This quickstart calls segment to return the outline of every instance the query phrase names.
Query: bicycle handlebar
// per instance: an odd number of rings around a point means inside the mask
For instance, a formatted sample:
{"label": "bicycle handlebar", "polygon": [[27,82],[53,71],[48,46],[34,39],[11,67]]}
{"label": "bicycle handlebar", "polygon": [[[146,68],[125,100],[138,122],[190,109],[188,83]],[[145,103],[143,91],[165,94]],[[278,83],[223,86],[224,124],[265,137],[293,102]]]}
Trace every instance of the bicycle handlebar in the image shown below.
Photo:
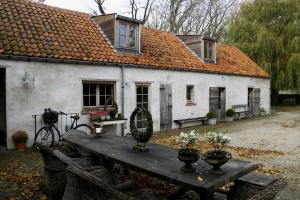
{"label": "bicycle handlebar", "polygon": [[67,114],[61,111],[60,110],[59,114],[66,115],[67,115]]}

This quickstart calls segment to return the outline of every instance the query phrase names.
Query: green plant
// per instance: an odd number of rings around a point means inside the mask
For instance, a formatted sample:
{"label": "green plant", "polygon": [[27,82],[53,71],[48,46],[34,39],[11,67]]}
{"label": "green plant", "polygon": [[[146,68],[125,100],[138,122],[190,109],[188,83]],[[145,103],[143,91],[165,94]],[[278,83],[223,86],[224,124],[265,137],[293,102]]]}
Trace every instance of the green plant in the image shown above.
{"label": "green plant", "polygon": [[17,143],[25,143],[27,141],[28,137],[28,135],[26,131],[18,130],[18,131],[14,133],[12,137],[14,142]]}
{"label": "green plant", "polygon": [[207,119],[212,119],[217,117],[217,114],[214,112],[208,112],[206,116],[209,118]]}
{"label": "green plant", "polygon": [[265,112],[267,111],[263,108],[260,108],[260,112]]}
{"label": "green plant", "polygon": [[234,115],[234,110],[232,109],[228,109],[226,112],[226,116],[229,117],[233,117]]}

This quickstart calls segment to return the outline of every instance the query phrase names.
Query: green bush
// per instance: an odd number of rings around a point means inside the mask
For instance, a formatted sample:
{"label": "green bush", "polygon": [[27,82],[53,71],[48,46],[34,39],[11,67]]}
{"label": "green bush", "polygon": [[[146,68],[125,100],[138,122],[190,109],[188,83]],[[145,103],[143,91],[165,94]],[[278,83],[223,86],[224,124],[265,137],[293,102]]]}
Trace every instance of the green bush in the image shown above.
{"label": "green bush", "polygon": [[232,109],[228,109],[226,112],[226,116],[229,117],[233,117],[234,115],[234,110]]}
{"label": "green bush", "polygon": [[218,115],[214,112],[208,112],[206,116],[210,119],[216,118],[217,116]]}
{"label": "green bush", "polygon": [[18,130],[18,131],[14,133],[12,137],[14,142],[17,143],[23,143],[23,142],[25,143],[27,141],[28,137],[28,135],[26,131]]}

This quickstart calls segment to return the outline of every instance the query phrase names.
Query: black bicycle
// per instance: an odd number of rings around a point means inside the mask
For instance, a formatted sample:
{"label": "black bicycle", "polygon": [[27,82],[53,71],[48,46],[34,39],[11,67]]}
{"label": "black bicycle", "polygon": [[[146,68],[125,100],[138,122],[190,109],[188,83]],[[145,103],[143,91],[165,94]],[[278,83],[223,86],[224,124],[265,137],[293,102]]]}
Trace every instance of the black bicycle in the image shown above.
{"label": "black bicycle", "polygon": [[[40,143],[46,145],[53,145],[55,141],[61,141],[63,136],[55,124],[59,121],[58,120],[59,115],[65,115],[67,118],[67,114],[61,111],[59,112],[52,110],[48,107],[43,114],[42,117],[43,120],[46,125],[44,127],[40,128],[36,135],[35,134],[34,143],[34,147],[36,143]],[[86,124],[78,124],[78,121],[80,118],[79,114],[73,114],[70,116],[71,120],[71,124],[70,128],[66,123],[66,132],[73,129],[80,130],[81,130],[89,134],[92,133],[93,129],[90,125]]]}

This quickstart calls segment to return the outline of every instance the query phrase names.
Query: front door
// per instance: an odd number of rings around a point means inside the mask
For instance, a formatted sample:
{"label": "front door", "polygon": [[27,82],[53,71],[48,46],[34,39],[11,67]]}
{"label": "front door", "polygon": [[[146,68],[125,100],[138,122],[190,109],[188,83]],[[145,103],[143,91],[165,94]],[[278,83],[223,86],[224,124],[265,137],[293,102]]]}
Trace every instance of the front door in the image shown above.
{"label": "front door", "polygon": [[6,145],[6,109],[6,83],[5,68],[0,68],[0,144],[2,144]]}
{"label": "front door", "polygon": [[260,100],[261,102],[260,97],[260,88],[255,88],[254,91],[254,109],[253,109],[254,111],[254,115],[259,115],[260,111]]}
{"label": "front door", "polygon": [[214,87],[210,87],[209,94],[209,111],[211,112],[215,112],[217,115],[217,120],[225,120],[226,118],[226,89],[224,88]]}
{"label": "front door", "polygon": [[254,114],[254,89],[252,88],[248,88],[248,110],[251,116],[252,115]]}
{"label": "front door", "polygon": [[161,131],[166,130],[171,130],[172,128],[172,94],[171,85],[163,84],[161,84],[160,87],[160,129]]}

